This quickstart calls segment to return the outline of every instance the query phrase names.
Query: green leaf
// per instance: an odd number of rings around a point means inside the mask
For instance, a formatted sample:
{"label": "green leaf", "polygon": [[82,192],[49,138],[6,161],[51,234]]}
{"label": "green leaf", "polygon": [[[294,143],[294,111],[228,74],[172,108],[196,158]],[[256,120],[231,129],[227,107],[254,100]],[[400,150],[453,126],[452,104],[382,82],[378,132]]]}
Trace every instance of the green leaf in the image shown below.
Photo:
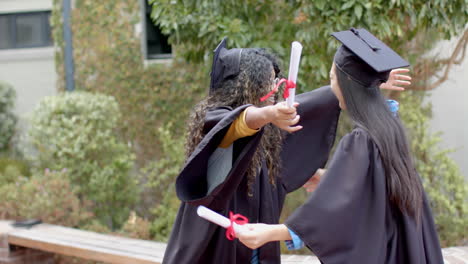
{"label": "green leaf", "polygon": [[420,20],[422,20],[426,14],[427,5],[425,3],[420,10],[420,11],[418,16]]}
{"label": "green leaf", "polygon": [[314,1],[314,3],[317,8],[317,9],[322,10],[324,10],[324,8],[327,2],[327,0],[318,0]]}
{"label": "green leaf", "polygon": [[361,5],[356,5],[354,9],[354,12],[357,18],[360,19],[361,19],[362,14],[363,10],[363,9]]}
{"label": "green leaf", "polygon": [[351,8],[355,3],[355,1],[353,0],[349,0],[351,1],[347,1],[342,7],[341,5],[341,10],[345,10]]}

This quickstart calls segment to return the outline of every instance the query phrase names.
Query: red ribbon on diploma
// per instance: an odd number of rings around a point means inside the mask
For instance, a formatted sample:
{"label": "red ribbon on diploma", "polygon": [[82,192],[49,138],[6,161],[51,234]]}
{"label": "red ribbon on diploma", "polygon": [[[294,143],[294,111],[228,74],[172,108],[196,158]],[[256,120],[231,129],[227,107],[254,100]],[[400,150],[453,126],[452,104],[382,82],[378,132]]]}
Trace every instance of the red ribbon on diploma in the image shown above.
{"label": "red ribbon on diploma", "polygon": [[285,90],[283,95],[284,99],[287,99],[289,96],[289,89],[292,88],[296,88],[296,84],[293,81],[283,78],[276,84],[275,88],[266,95],[261,98],[260,99],[261,102],[265,101],[275,93],[277,92],[280,85],[284,83],[286,83]]}
{"label": "red ribbon on diploma", "polygon": [[289,89],[292,88],[296,88],[296,84],[292,81],[287,79],[286,84],[285,90],[283,95],[284,99],[287,99],[289,96]]}
{"label": "red ribbon on diploma", "polygon": [[238,224],[239,225],[243,225],[248,223],[248,219],[244,216],[240,214],[233,214],[230,210],[229,215],[231,225],[227,228],[226,233],[226,238],[229,240],[234,240],[236,237],[234,227],[234,223]]}

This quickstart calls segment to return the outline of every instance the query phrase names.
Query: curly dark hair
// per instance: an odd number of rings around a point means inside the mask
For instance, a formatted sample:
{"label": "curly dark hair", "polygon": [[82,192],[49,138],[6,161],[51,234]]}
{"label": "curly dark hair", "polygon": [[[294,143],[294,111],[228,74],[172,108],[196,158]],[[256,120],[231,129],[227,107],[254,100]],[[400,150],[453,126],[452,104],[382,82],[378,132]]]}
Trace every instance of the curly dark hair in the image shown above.
{"label": "curly dark hair", "polygon": [[[188,131],[186,139],[186,157],[188,158],[205,135],[203,129],[206,112],[210,109],[222,106],[228,106],[234,108],[247,104],[252,104],[259,107],[265,106],[265,103],[260,102],[260,98],[270,92],[273,84],[272,75],[272,69],[275,73],[275,77],[279,77],[280,70],[278,61],[276,57],[264,49],[254,48],[242,49],[240,64],[240,71],[238,75],[222,82],[213,93],[196,105],[189,119]],[[247,171],[249,191],[249,195],[252,195],[252,186],[258,173],[263,161],[265,161],[268,169],[270,183],[274,186],[276,177],[279,177],[281,162],[279,159],[284,133],[278,128],[269,123],[264,128],[264,133]]]}

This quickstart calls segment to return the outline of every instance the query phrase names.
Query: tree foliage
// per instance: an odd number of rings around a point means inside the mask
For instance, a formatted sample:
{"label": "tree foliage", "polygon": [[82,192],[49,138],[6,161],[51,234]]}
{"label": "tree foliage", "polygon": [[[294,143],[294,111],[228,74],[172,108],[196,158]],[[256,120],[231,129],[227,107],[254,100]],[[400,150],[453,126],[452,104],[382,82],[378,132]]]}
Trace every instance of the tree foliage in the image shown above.
{"label": "tree foliage", "polygon": [[190,61],[199,62],[208,57],[215,46],[225,36],[229,37],[228,47],[267,47],[273,49],[286,63],[289,55],[290,43],[294,40],[300,41],[304,46],[299,75],[300,89],[309,90],[318,87],[325,82],[338,42],[333,40],[330,33],[355,27],[364,27],[395,49],[405,57],[409,58],[413,64],[418,63],[419,54],[413,54],[412,43],[420,33],[431,32],[431,38],[424,38],[425,42],[457,35],[465,26],[468,19],[468,8],[465,0],[442,0],[436,1],[414,0],[393,0],[389,1],[377,0],[372,1],[340,0],[289,1],[281,0],[246,1],[178,0],[151,0],[153,7],[152,15],[157,23],[170,38],[170,42],[177,46],[183,56]]}
{"label": "tree foliage", "polygon": [[[73,51],[75,70],[75,86],[78,91],[98,92],[110,95],[116,98],[123,115],[119,128],[124,137],[132,143],[132,147],[137,157],[138,166],[144,167],[145,163],[159,157],[160,152],[157,129],[167,122],[172,122],[175,134],[183,134],[184,123],[191,107],[201,96],[206,91],[208,72],[202,68],[187,64],[183,61],[175,59],[171,64],[145,64],[141,48],[141,36],[135,30],[137,24],[141,23],[139,1],[130,1],[124,0],[109,1],[77,0],[72,11]],[[64,90],[63,52],[64,44],[62,34],[61,1],[55,0],[52,18],[54,40],[59,47],[56,56],[57,61],[56,65],[59,76],[58,86]]]}

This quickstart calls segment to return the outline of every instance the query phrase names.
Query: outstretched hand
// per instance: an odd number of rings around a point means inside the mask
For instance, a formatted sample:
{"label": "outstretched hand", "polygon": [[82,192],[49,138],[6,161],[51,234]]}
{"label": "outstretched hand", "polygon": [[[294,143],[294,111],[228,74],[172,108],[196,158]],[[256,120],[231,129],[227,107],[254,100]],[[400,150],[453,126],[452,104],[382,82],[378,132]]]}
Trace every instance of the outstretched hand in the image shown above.
{"label": "outstretched hand", "polygon": [[297,113],[296,108],[300,103],[294,103],[293,107],[289,107],[285,102],[281,102],[271,106],[271,123],[281,129],[291,133],[302,129],[302,126],[294,126],[300,121],[300,117]]}
{"label": "outstretched hand", "polygon": [[246,246],[252,249],[256,249],[262,246],[266,243],[271,241],[271,235],[272,229],[270,225],[259,223],[257,224],[248,224],[243,226],[242,232],[236,233],[237,238]]}
{"label": "outstretched hand", "polygon": [[292,240],[289,230],[284,224],[265,224],[259,223],[257,224],[248,224],[242,226],[242,231],[235,234],[238,238],[243,244],[252,249],[256,249],[260,247],[269,242],[273,241]]}
{"label": "outstretched hand", "polygon": [[303,128],[302,126],[296,125],[299,121],[300,117],[297,113],[296,108],[300,103],[295,103],[291,108],[285,102],[281,102],[274,105],[270,105],[262,107],[251,106],[246,109],[246,113],[245,120],[248,127],[252,129],[259,129],[266,125],[266,124],[271,123],[277,127],[290,133],[295,132]]}
{"label": "outstretched hand", "polygon": [[403,75],[409,72],[410,70],[406,68],[398,68],[400,69],[395,69],[391,71],[388,79],[387,82],[381,84],[380,87],[382,89],[393,90],[398,91],[402,91],[406,90],[404,86],[408,86],[411,85],[411,80],[412,78],[408,75]]}

